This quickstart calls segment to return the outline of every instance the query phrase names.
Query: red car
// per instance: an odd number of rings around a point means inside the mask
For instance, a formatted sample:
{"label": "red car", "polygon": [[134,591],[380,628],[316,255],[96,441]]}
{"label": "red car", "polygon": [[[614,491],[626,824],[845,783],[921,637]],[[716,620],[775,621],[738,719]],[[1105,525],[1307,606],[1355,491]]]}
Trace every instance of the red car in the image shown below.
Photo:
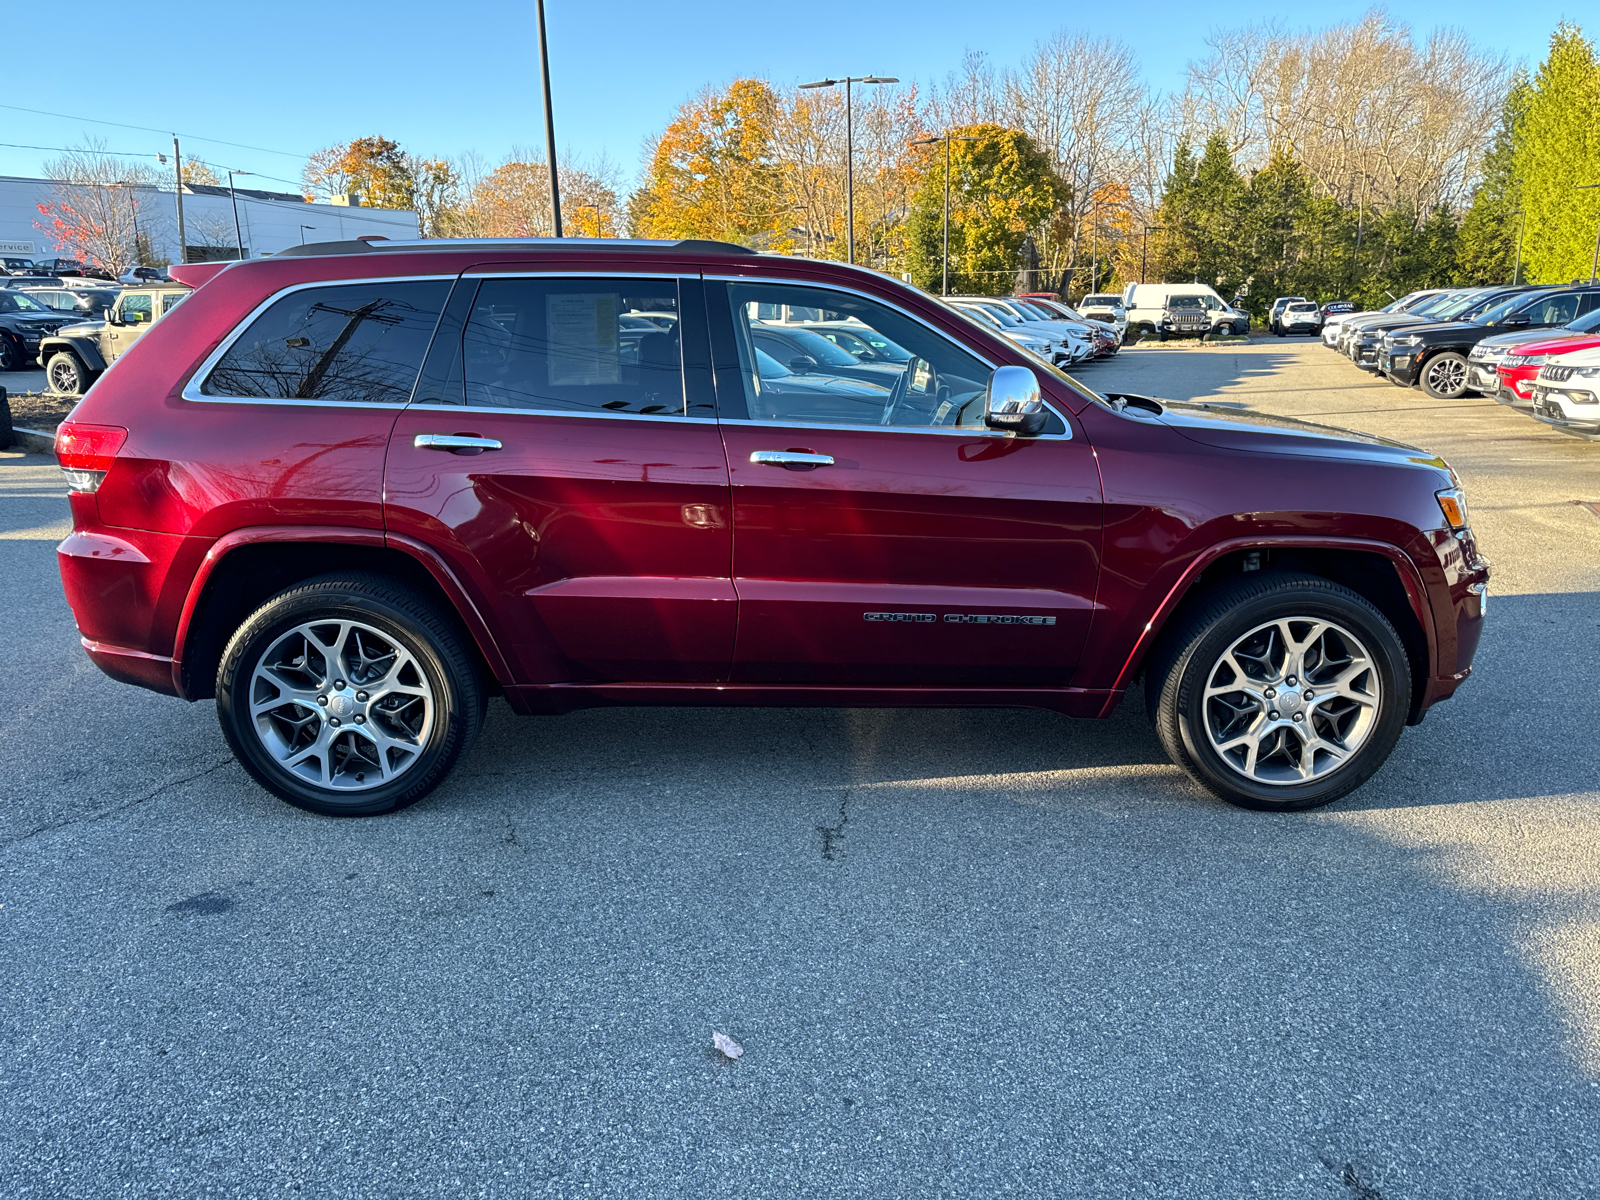
{"label": "red car", "polygon": [[[444,777],[477,736],[490,694],[528,715],[599,705],[1010,706],[1102,718],[1139,686],[1167,753],[1219,797],[1253,808],[1304,809],[1342,796],[1377,771],[1402,732],[1467,678],[1482,626],[1487,578],[1456,477],[1438,457],[1369,436],[1089,389],[926,295],[873,272],[708,242],[437,241],[315,244],[259,260],[173,268],[197,293],[137,341],[92,388],[57,435],[74,521],[58,560],[87,654],[113,678],[193,701],[212,697],[230,746],[257,781],[289,802],[324,814],[373,815],[416,802]],[[782,363],[756,345],[755,329],[809,323],[855,323],[910,353],[903,366],[837,368],[804,354]]]}
{"label": "red car", "polygon": [[1500,394],[1515,404],[1531,405],[1533,401],[1533,385],[1542,366],[1550,360],[1571,352],[1600,347],[1600,335],[1567,335],[1542,341],[1516,345],[1496,365]]}

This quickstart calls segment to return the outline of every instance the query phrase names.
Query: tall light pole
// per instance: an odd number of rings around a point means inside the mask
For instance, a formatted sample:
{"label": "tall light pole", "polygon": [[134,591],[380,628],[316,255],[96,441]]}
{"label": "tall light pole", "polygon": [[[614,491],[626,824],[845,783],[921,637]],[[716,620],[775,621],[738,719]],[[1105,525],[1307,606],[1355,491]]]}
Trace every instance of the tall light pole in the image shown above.
{"label": "tall light pole", "polygon": [[254,175],[253,172],[228,170],[228,174],[230,197],[232,205],[236,234],[237,258],[243,260],[243,246],[234,179],[235,175],[244,176]]}
{"label": "tall light pole", "polygon": [[801,89],[830,88],[841,83],[845,85],[846,103],[847,150],[846,159],[846,224],[847,262],[854,263],[853,212],[853,134],[852,85],[856,82],[868,84],[888,84],[900,82],[897,77],[844,77],[840,79],[827,79],[800,84]]}
{"label": "tall light pole", "polygon": [[187,263],[187,248],[184,207],[181,151],[178,138],[175,134],[173,138],[174,150],[174,163],[176,191],[176,213],[179,237],[180,263]]}
{"label": "tall light pole", "polygon": [[1525,227],[1525,210],[1518,210],[1511,215],[1519,217],[1519,230],[1517,242],[1516,256],[1513,277],[1510,283],[1514,286],[1519,282],[1520,272],[1520,265]]}
{"label": "tall light pole", "polygon": [[551,210],[555,238],[563,237],[553,114],[544,5],[543,0],[536,0],[537,26],[546,133],[548,166],[550,180]]}
{"label": "tall light pole", "polygon": [[911,145],[927,145],[944,142],[945,151],[942,271],[941,296],[948,296],[949,256],[950,175],[951,171],[950,141],[957,140],[972,142],[982,140],[978,137],[954,135],[948,132],[944,134],[914,141]]}
{"label": "tall light pole", "polygon": [[315,230],[317,227],[310,225],[301,224],[299,225],[301,244],[304,245],[305,243],[304,231],[309,230]]}
{"label": "tall light pole", "polygon": [[[1597,270],[1600,270],[1600,222],[1597,222],[1597,233],[1594,254],[1592,258],[1590,283],[1594,284],[1597,280]],[[1600,188],[1600,182],[1584,185],[1576,185],[1578,190]]]}

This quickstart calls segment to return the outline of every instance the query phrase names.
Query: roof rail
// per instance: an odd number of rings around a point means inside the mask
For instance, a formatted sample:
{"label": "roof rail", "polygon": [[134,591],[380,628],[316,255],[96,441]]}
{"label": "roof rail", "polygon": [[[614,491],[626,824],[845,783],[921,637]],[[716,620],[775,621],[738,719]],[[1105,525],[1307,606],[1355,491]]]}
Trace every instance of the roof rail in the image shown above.
{"label": "roof rail", "polygon": [[555,250],[576,248],[593,249],[625,249],[658,252],[670,251],[705,254],[752,255],[757,252],[738,244],[706,239],[661,240],[598,238],[446,238],[371,241],[364,239],[323,242],[291,246],[274,254],[273,258],[372,253],[485,249],[489,250],[530,249]]}

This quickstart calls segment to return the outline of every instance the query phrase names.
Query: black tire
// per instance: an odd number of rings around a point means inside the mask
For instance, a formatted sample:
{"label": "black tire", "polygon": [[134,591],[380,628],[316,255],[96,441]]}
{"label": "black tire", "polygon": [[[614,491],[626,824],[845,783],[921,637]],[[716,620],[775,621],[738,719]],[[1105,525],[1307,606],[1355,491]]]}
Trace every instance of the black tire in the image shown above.
{"label": "black tire", "polygon": [[[233,635],[223,653],[216,680],[217,711],[224,735],[238,760],[259,784],[288,803],[315,813],[334,816],[368,816],[394,812],[417,802],[437,786],[472,745],[483,722],[486,695],[476,662],[456,624],[421,595],[385,576],[362,572],[317,577],[275,595],[256,610]],[[340,738],[387,757],[389,753],[360,738],[353,722],[367,723],[367,716],[350,717],[328,746],[327,762],[313,758],[325,776],[337,760],[343,785],[322,784],[282,766],[249,716],[257,668],[303,626],[354,620],[410,655],[412,677],[432,693],[425,731],[391,779],[368,787],[358,767],[381,771],[337,747]],[[327,693],[346,707],[368,697],[349,661],[334,660],[319,672],[325,681],[306,690]],[[319,712],[307,702],[298,709],[319,720],[322,733],[340,722],[329,715],[340,709],[329,703]],[[371,714],[372,729],[384,718],[377,700],[353,710]],[[341,688],[329,687],[327,676],[334,675]],[[272,720],[263,714],[263,731]],[[315,751],[309,742],[301,752]]]}
{"label": "black tire", "polygon": [[82,395],[92,381],[92,377],[79,357],[71,351],[57,351],[46,361],[47,388],[54,393],[64,395]]}
{"label": "black tire", "polygon": [[1433,355],[1422,364],[1419,374],[1419,382],[1426,395],[1437,399],[1458,399],[1465,393],[1470,375],[1467,359],[1459,353],[1446,351]]}
{"label": "black tire", "polygon": [[13,371],[22,368],[25,353],[11,337],[0,333],[0,371]]}
{"label": "black tire", "polygon": [[[1382,766],[1398,740],[1409,711],[1412,685],[1409,661],[1399,635],[1384,615],[1358,593],[1320,577],[1284,572],[1252,572],[1196,598],[1155,649],[1146,674],[1146,704],[1161,744],[1173,762],[1218,797],[1240,807],[1268,811],[1299,811],[1328,804],[1360,786]],[[1377,703],[1347,761],[1305,782],[1260,782],[1224,757],[1213,744],[1214,711],[1207,711],[1204,694],[1208,679],[1220,678],[1224,653],[1272,621],[1332,623],[1359,639],[1377,686]],[[1295,690],[1294,708],[1299,709],[1307,678],[1294,690],[1279,682],[1282,696]],[[1297,728],[1323,730],[1322,718],[1307,705],[1311,718]]]}

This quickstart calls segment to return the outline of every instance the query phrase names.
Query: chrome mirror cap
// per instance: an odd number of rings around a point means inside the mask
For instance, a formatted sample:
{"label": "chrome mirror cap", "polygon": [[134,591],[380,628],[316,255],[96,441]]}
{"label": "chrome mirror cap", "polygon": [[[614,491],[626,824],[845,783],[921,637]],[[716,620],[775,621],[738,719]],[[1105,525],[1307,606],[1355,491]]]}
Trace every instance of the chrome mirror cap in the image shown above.
{"label": "chrome mirror cap", "polygon": [[1027,436],[1037,435],[1044,428],[1047,417],[1037,376],[1027,367],[1007,365],[995,368],[990,377],[985,397],[985,422],[989,427]]}

